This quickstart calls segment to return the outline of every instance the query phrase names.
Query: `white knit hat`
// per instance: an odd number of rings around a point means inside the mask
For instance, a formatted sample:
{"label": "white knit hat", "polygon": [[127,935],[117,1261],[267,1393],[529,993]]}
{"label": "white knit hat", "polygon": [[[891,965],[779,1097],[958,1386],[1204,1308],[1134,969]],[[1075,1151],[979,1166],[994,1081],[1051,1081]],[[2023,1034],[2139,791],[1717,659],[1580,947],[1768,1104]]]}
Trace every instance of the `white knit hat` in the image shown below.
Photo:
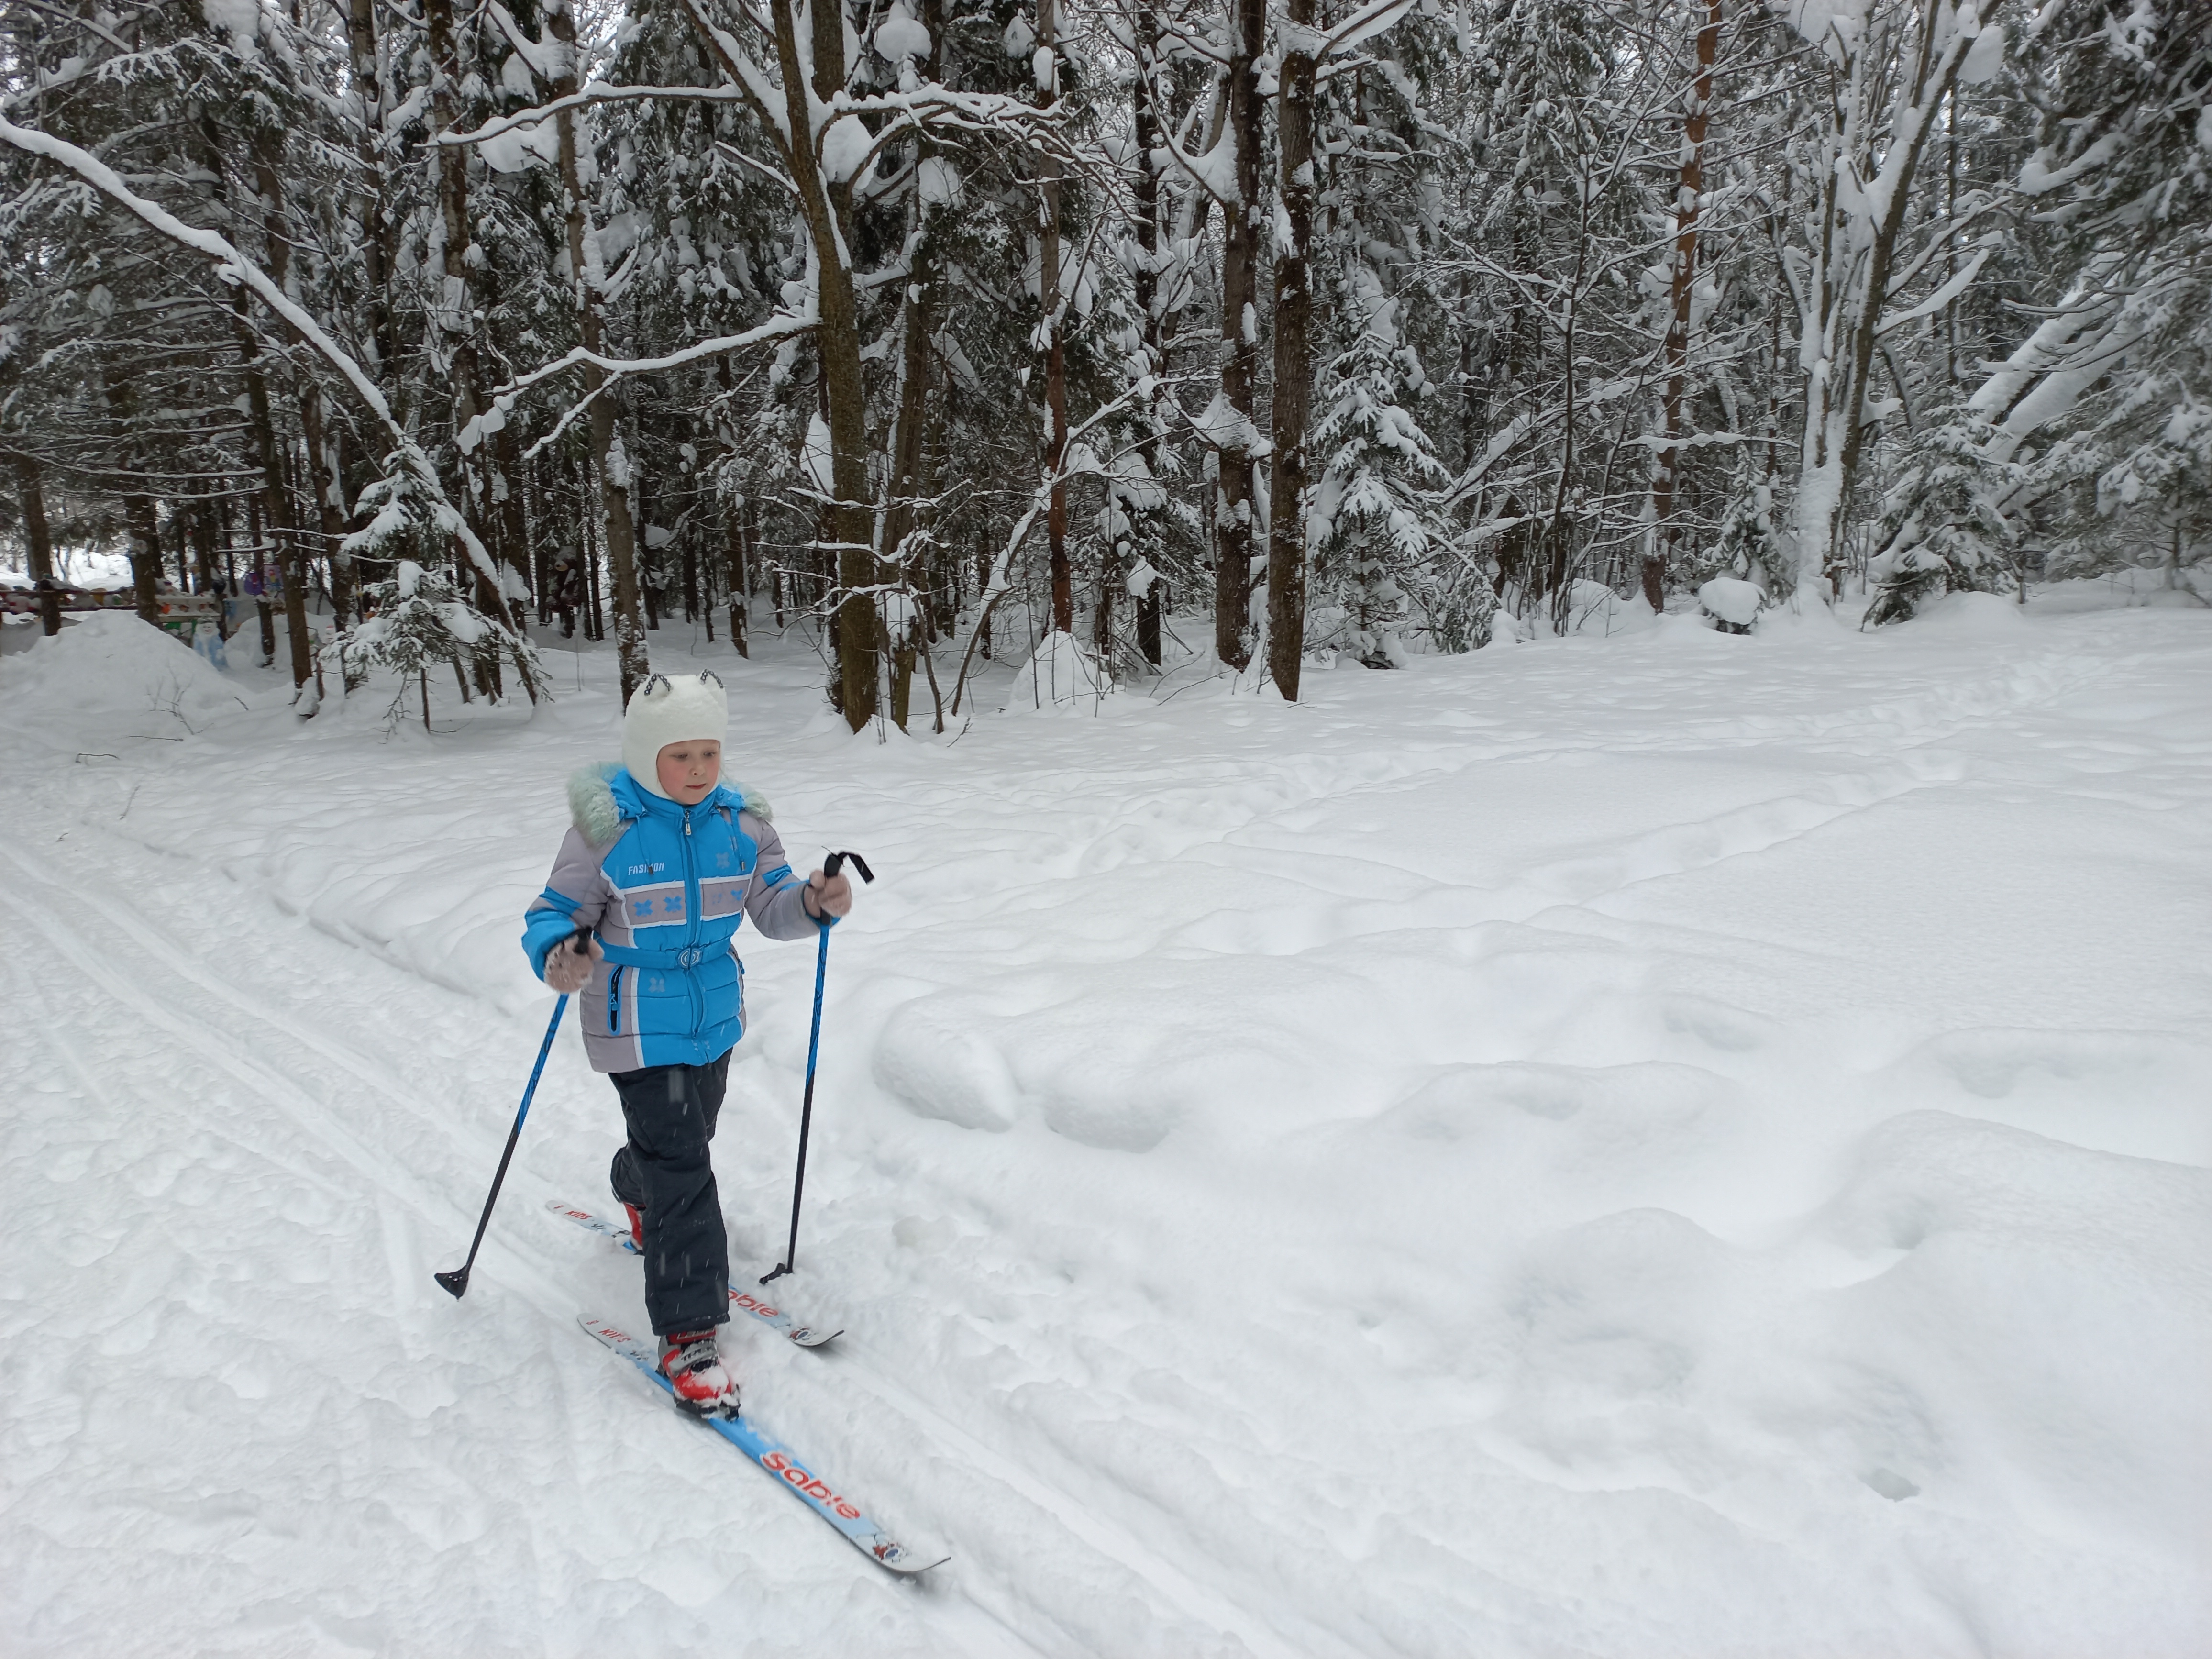
{"label": "white knit hat", "polygon": [[629,773],[644,790],[664,799],[672,799],[658,782],[657,761],[659,751],[669,744],[688,741],[725,742],[727,722],[727,695],[719,678],[709,671],[672,679],[655,673],[634,693],[629,702],[623,727],[623,761]]}

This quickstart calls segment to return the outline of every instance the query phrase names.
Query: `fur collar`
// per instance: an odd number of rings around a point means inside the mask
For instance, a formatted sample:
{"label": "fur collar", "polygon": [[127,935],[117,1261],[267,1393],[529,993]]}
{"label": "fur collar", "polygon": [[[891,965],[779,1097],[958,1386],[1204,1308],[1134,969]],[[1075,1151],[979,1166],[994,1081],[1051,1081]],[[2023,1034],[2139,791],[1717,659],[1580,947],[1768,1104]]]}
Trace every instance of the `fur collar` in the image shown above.
{"label": "fur collar", "polygon": [[[620,763],[604,763],[580,769],[568,780],[567,793],[573,823],[592,847],[604,849],[620,836],[627,823],[639,816],[640,793]],[[750,813],[764,822],[772,821],[769,802],[756,792],[725,781],[708,799],[708,803]],[[618,799],[617,787],[627,799]]]}

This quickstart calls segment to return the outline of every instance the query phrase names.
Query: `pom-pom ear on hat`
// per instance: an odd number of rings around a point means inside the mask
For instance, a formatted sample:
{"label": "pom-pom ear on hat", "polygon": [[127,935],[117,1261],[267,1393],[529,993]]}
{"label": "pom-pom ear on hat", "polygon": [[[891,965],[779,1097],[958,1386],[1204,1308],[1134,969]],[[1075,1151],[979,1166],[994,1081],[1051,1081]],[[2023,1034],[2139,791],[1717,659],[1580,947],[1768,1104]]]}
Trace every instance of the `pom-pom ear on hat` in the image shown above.
{"label": "pom-pom ear on hat", "polygon": [[659,751],[669,744],[687,741],[725,741],[727,724],[727,695],[718,676],[704,671],[696,678],[653,675],[631,696],[625,714],[623,732],[623,765],[641,787],[662,799],[671,799],[658,781],[657,760]]}

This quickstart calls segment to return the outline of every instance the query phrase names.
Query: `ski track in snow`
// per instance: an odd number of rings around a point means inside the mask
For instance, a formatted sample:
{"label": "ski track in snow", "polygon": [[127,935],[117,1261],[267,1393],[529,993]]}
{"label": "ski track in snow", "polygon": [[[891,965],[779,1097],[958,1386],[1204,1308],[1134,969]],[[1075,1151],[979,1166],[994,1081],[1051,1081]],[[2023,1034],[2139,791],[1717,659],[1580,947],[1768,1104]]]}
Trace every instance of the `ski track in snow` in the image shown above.
{"label": "ski track in snow", "polygon": [[[0,1160],[0,1650],[29,1654],[640,1653],[692,1647],[866,1654],[2193,1655],[2212,1645],[2212,1417],[2196,1383],[2212,1360],[2212,1057],[2203,943],[2212,929],[2212,623],[2191,612],[2064,613],[2019,617],[1978,605],[1875,637],[1806,623],[1738,641],[1687,628],[1315,677],[1300,708],[1200,691],[1090,719],[985,715],[950,741],[852,740],[823,713],[799,646],[710,659],[733,689],[732,775],[769,793],[796,863],[851,844],[884,875],[835,941],[797,1304],[849,1333],[817,1355],[732,1327],[750,1410],[896,1531],[955,1557],[920,1584],[887,1579],[574,1328],[579,1310],[635,1316],[635,1265],[539,1211],[554,1194],[601,1205],[615,1109],[564,1030],[465,1302],[429,1281],[461,1256],[550,1007],[513,943],[558,837],[565,771],[617,749],[607,672],[527,723],[495,711],[434,742],[353,709],[299,727],[270,692],[193,684],[188,743],[143,742],[167,698],[114,689],[115,662],[11,656],[0,677],[0,882],[14,926]],[[717,1159],[738,1273],[781,1252],[813,951],[758,940]]]}

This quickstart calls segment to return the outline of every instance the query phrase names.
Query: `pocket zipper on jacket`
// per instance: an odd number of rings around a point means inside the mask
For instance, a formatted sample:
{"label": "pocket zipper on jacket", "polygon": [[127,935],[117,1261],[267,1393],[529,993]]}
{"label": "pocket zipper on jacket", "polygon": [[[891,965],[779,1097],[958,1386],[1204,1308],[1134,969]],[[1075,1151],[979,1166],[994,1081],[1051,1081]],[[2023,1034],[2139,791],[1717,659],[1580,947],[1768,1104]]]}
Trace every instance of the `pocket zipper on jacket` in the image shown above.
{"label": "pocket zipper on jacket", "polygon": [[607,1007],[608,1025],[611,1035],[619,1035],[619,988],[624,969],[618,965],[612,971],[610,977]]}

